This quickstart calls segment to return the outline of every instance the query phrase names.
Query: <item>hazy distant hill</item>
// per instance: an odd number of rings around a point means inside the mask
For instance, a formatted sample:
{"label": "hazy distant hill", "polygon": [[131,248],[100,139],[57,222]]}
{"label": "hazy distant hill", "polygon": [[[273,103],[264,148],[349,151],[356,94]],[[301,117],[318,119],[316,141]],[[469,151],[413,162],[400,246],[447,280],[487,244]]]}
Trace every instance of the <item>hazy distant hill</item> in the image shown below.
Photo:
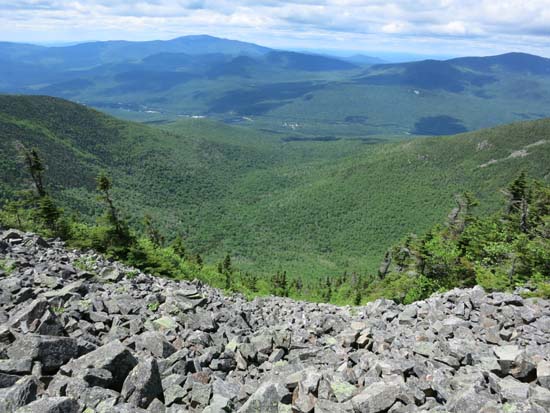
{"label": "hazy distant hill", "polygon": [[370,57],[342,58],[325,55],[274,50],[253,44],[207,36],[187,36],[167,41],[130,42],[124,41],[94,42],[62,47],[47,47],[0,42],[0,93],[45,94],[71,99],[130,120],[161,122],[176,120],[184,116],[207,116],[215,119],[294,137],[311,139],[353,137],[373,142],[413,135],[445,135],[523,120],[550,117],[550,78],[549,59],[521,53],[484,57],[467,57],[443,61],[428,60],[394,64],[380,64]]}
{"label": "hazy distant hill", "polygon": [[183,53],[193,55],[218,53],[230,55],[246,54],[251,55],[261,55],[267,53],[270,49],[250,43],[218,38],[204,35],[186,36],[164,41],[144,41],[140,42],[122,41],[109,41],[85,43],[68,46],[48,47],[10,43],[0,43],[0,56],[12,60],[46,66],[53,66],[62,69],[81,69],[102,64],[140,60],[153,54],[164,53]]}
{"label": "hazy distant hill", "polygon": [[386,63],[383,59],[376,57],[367,55],[359,54],[355,54],[357,55],[353,55],[345,57],[344,60],[357,64],[371,65],[376,64],[381,64]]}

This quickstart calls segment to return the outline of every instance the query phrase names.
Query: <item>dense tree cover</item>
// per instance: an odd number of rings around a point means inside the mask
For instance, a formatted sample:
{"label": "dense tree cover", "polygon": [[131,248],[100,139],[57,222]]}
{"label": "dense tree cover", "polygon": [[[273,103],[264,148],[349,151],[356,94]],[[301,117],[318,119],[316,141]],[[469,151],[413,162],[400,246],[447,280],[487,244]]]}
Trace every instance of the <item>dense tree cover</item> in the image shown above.
{"label": "dense tree cover", "polygon": [[424,234],[437,222],[442,222],[453,205],[454,194],[470,190],[481,202],[474,214],[493,213],[499,209],[500,191],[523,169],[538,180],[550,175],[550,120],[525,122],[458,136],[410,140],[389,144],[366,145],[360,141],[341,140],[329,142],[282,142],[283,135],[252,132],[246,129],[201,119],[185,120],[155,128],[117,120],[74,103],[47,97],[0,96],[0,199],[25,199],[16,193],[32,186],[32,179],[16,146],[19,141],[29,148],[37,148],[44,165],[44,176],[49,194],[59,206],[76,215],[79,222],[94,224],[105,212],[105,202],[98,197],[96,178],[102,171],[114,182],[110,194],[132,231],[146,235],[155,245],[168,246],[179,238],[188,258],[214,268],[229,252],[233,268],[258,277],[249,283],[257,289],[268,293],[272,282],[262,282],[286,270],[288,286],[296,282],[295,294],[322,299],[328,294],[316,291],[328,278],[332,281],[330,294],[332,302],[344,302],[357,289],[336,286],[336,278],[345,278],[344,285],[368,281],[367,273],[375,273],[386,250],[408,233]]}
{"label": "dense tree cover", "polygon": [[421,237],[410,235],[405,241],[387,252],[378,274],[365,277],[359,274],[344,275],[317,282],[295,278],[289,281],[286,271],[278,271],[271,277],[260,277],[236,270],[228,253],[216,267],[204,266],[200,256],[190,257],[180,236],[166,246],[162,236],[149,216],[145,216],[146,230],[141,234],[131,230],[123,214],[116,205],[111,192],[113,188],[111,179],[103,173],[97,177],[98,198],[104,203],[104,213],[95,224],[89,224],[63,212],[49,194],[43,178],[44,167],[37,151],[20,146],[33,187],[18,198],[5,201],[0,213],[0,226],[36,231],[51,237],[60,237],[76,248],[95,250],[156,275],[179,279],[199,279],[230,292],[240,292],[249,296],[267,294],[321,301],[360,305],[366,300],[384,297],[407,303],[426,298],[434,292],[479,284],[489,290],[511,290],[523,286],[529,294],[550,297],[550,186],[529,178],[524,171],[505,189],[506,205],[501,212],[487,216],[475,216],[472,211],[478,204],[468,192],[456,198],[457,205],[448,218],[446,225],[437,226]]}
{"label": "dense tree cover", "polygon": [[469,287],[477,284],[489,290],[513,290],[517,287],[526,287],[534,294],[550,297],[550,186],[529,178],[523,171],[504,191],[506,201],[502,211],[488,216],[475,216],[472,210],[477,204],[468,193],[457,200],[458,205],[449,216],[447,224],[433,228],[421,237],[411,236],[388,252],[379,270],[380,278],[367,286],[367,296],[383,296],[406,302],[427,298],[432,293],[457,287]]}

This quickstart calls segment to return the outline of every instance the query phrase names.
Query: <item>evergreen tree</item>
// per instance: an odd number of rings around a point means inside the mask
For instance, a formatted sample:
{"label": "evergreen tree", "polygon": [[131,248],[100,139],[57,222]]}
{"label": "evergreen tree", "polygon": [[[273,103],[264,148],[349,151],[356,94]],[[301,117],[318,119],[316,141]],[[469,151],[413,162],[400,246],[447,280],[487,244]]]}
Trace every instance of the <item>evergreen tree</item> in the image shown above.
{"label": "evergreen tree", "polygon": [[288,289],[287,280],[287,275],[286,271],[283,271],[280,281],[280,295],[284,297],[288,297],[288,293],[289,293]]}
{"label": "evergreen tree", "polygon": [[112,185],[111,180],[103,173],[97,177],[97,188],[100,193],[100,199],[106,204],[107,208],[105,215],[106,220],[110,227],[108,234],[108,239],[104,240],[107,243],[109,252],[114,254],[115,256],[123,258],[127,257],[129,250],[133,247],[135,242],[126,223],[120,218],[119,213],[114,204],[111,194]]}
{"label": "evergreen tree", "polygon": [[172,243],[172,247],[174,251],[179,257],[183,259],[187,259],[187,253],[183,239],[179,234]]}
{"label": "evergreen tree", "polygon": [[331,301],[332,295],[332,283],[330,278],[328,277],[327,276],[325,283],[325,290],[324,294],[323,299],[327,303]]}
{"label": "evergreen tree", "polygon": [[153,220],[150,214],[144,214],[144,223],[147,235],[150,240],[158,247],[164,246],[164,238],[162,235],[154,225]]}
{"label": "evergreen tree", "polygon": [[18,208],[24,206],[29,207],[35,211],[36,217],[51,234],[55,236],[65,237],[68,231],[66,227],[61,221],[63,211],[59,208],[51,197],[46,191],[44,183],[44,166],[36,149],[27,149],[23,144],[19,143],[17,148],[23,157],[28,172],[31,177],[36,197],[28,197],[26,201],[17,202],[10,207],[15,211],[17,219],[21,225]]}
{"label": "evergreen tree", "polygon": [[22,155],[26,164],[29,173],[33,182],[33,185],[37,193],[38,197],[42,198],[42,197],[46,196],[46,192],[43,181],[43,177],[44,167],[36,149],[35,148],[31,149],[26,148],[22,143],[18,143],[17,146],[19,151]]}
{"label": "evergreen tree", "polygon": [[522,171],[518,177],[511,183],[506,192],[509,198],[509,202],[507,210],[508,218],[515,222],[523,233],[529,233],[529,204],[531,200],[531,190],[527,175],[525,171]]}
{"label": "evergreen tree", "polygon": [[231,290],[232,285],[231,274],[229,271],[224,271],[224,277],[225,287],[223,287],[227,290]]}
{"label": "evergreen tree", "polygon": [[247,274],[247,282],[249,290],[254,293],[258,292],[257,281],[258,283],[258,278],[256,274]]}
{"label": "evergreen tree", "polygon": [[195,257],[195,261],[198,267],[201,268],[203,267],[203,260],[200,254],[197,253]]}
{"label": "evergreen tree", "polygon": [[232,271],[232,269],[231,258],[229,254],[226,254],[226,255],[223,262],[223,271],[231,273]]}
{"label": "evergreen tree", "polygon": [[521,171],[519,176],[512,182],[508,188],[508,190],[511,200],[512,205],[520,201],[528,196],[528,180],[526,171]]}
{"label": "evergreen tree", "polygon": [[221,266],[222,273],[224,276],[225,284],[225,288],[226,290],[230,290],[232,285],[232,275],[233,271],[231,262],[231,258],[229,254],[226,254],[226,255],[223,262]]}
{"label": "evergreen tree", "polygon": [[279,292],[281,279],[279,270],[272,276],[271,280],[270,289],[270,293],[273,295],[278,295],[278,291]]}
{"label": "evergreen tree", "polygon": [[354,299],[354,305],[358,306],[361,305],[363,296],[362,293],[362,289],[358,288],[356,291]]}
{"label": "evergreen tree", "polygon": [[51,230],[54,234],[58,234],[58,223],[62,215],[62,211],[57,207],[55,203],[49,195],[44,195],[39,199],[38,204],[38,208],[39,214],[44,223],[47,228]]}

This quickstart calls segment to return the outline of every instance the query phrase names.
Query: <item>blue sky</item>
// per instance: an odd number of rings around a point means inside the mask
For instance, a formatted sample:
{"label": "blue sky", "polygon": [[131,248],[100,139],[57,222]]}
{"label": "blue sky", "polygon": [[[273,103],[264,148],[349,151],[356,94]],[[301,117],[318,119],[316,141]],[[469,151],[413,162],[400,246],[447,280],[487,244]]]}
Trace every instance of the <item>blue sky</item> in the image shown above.
{"label": "blue sky", "polygon": [[0,40],[24,42],[68,42],[117,39],[138,40],[165,39],[191,34],[205,34],[254,42],[277,48],[340,50],[363,52],[392,51],[436,55],[485,55],[513,51],[529,52],[550,57],[550,0],[346,0],[304,0],[300,1],[274,0],[253,1],[247,0],[0,0]]}

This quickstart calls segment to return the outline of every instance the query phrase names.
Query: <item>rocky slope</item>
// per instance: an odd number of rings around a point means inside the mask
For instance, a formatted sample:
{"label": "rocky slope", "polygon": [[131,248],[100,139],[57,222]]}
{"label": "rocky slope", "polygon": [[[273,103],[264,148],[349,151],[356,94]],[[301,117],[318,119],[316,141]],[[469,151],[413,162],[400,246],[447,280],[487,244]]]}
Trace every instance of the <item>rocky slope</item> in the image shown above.
{"label": "rocky slope", "polygon": [[205,412],[315,412],[319,413],[358,412],[546,412],[550,410],[550,302],[501,293],[487,294],[481,289],[455,290],[406,307],[384,299],[356,308],[298,302],[282,298],[258,298],[251,302],[238,295],[228,296],[198,282],[178,282],[153,277],[96,255],[67,250],[63,243],[9,230],[0,235],[0,413],[9,412],[99,412]]}

